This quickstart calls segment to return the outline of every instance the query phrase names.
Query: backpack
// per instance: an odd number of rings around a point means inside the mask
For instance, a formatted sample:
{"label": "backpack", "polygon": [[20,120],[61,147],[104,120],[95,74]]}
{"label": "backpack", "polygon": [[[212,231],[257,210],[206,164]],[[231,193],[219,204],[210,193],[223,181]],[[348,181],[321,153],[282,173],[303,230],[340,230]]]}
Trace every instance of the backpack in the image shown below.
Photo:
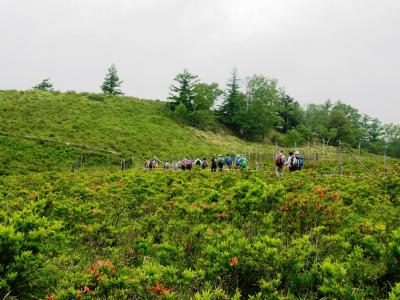
{"label": "backpack", "polygon": [[226,157],[225,161],[228,166],[229,164],[229,167],[232,163],[232,161],[231,157],[227,156],[229,157]]}
{"label": "backpack", "polygon": [[240,157],[238,155],[235,159],[235,165],[238,166],[239,166]]}
{"label": "backpack", "polygon": [[297,167],[295,168],[300,168],[304,167],[304,161],[303,157],[299,154],[297,154],[296,156],[295,154],[295,158],[293,162],[292,160],[292,166]]}
{"label": "backpack", "polygon": [[276,166],[280,167],[284,165],[284,161],[283,160],[282,155],[278,154],[275,159],[275,162]]}
{"label": "backpack", "polygon": [[247,164],[248,162],[246,158],[243,158],[240,160],[240,164],[242,168],[246,168],[247,166]]}
{"label": "backpack", "polygon": [[224,164],[224,159],[221,157],[219,157],[217,161],[217,162],[219,166],[223,166]]}
{"label": "backpack", "polygon": [[207,168],[208,166],[208,162],[205,160],[204,159],[201,163],[201,165],[203,168]]}
{"label": "backpack", "polygon": [[215,167],[215,169],[217,165],[217,161],[214,157],[213,159],[212,157],[211,162],[212,167]]}
{"label": "backpack", "polygon": [[201,164],[201,163],[200,159],[196,159],[195,161],[195,165],[200,166]]}

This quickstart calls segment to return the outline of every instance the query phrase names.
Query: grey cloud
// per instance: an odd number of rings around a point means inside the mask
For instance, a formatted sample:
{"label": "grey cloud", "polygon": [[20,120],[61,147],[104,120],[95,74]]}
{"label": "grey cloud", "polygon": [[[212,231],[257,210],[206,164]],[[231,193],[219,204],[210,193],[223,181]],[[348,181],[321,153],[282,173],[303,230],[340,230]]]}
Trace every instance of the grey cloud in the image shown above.
{"label": "grey cloud", "polygon": [[320,103],[329,98],[333,100],[340,99],[385,122],[398,122],[399,103],[396,89],[398,81],[400,38],[399,2],[395,0],[218,0],[56,0],[1,0],[0,5],[0,34],[1,38],[0,57],[0,89],[26,89],[43,78],[50,77],[59,90],[98,91],[106,70],[111,63],[115,63],[124,82],[123,90],[129,95],[147,98],[165,98],[168,94],[168,88],[177,72],[186,67],[206,81],[216,81],[223,85],[235,65],[243,78],[254,73],[261,73],[277,79],[288,92],[303,104],[314,102]]}

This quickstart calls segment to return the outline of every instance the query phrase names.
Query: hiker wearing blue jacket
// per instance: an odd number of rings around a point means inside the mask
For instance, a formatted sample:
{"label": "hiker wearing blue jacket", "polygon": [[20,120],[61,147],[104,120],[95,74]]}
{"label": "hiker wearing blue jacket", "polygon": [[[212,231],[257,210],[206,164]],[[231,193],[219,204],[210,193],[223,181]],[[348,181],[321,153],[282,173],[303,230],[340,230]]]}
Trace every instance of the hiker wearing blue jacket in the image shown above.
{"label": "hiker wearing blue jacket", "polygon": [[239,161],[241,157],[240,153],[239,155],[238,153],[235,158],[235,166],[237,170],[239,167]]}
{"label": "hiker wearing blue jacket", "polygon": [[232,166],[232,159],[229,154],[227,154],[225,160],[225,164],[227,165],[228,171],[230,171]]}

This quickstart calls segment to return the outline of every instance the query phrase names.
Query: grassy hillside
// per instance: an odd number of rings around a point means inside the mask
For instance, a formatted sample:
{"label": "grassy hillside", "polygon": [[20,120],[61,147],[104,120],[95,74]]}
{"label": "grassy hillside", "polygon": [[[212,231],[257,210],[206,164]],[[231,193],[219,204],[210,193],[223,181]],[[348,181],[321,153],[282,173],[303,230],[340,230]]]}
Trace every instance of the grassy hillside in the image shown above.
{"label": "grassy hillside", "polygon": [[148,158],[155,154],[164,159],[174,156],[193,155],[208,155],[232,148],[243,150],[245,146],[252,146],[226,133],[220,135],[201,131],[186,126],[182,126],[169,117],[164,103],[157,101],[151,101],[141,100],[129,97],[107,97],[85,94],[77,94],[73,92],[56,94],[43,92],[34,92],[0,91],[0,117],[3,121],[0,125],[0,131],[13,133],[22,136],[32,136],[71,143],[82,144],[90,147],[109,150],[142,158]]}
{"label": "grassy hillside", "polygon": [[[246,152],[251,160],[254,169],[256,159],[269,168],[273,168],[273,154],[276,148],[271,145],[259,145],[247,142],[233,136],[221,128],[217,133],[199,130],[176,122],[170,115],[165,103],[157,101],[141,100],[129,97],[104,97],[100,95],[70,92],[66,93],[51,93],[36,91],[0,91],[0,164],[0,174],[17,174],[50,170],[66,170],[84,154],[84,166],[117,170],[122,157],[133,156],[136,166],[142,166],[142,161],[156,156],[163,160],[181,159],[185,157],[210,157],[214,154],[230,152]],[[318,153],[320,161],[314,165],[318,168],[325,161],[325,169],[334,169],[337,165],[338,152],[329,146],[323,150],[321,146],[312,147],[300,147],[301,152],[309,158],[308,167],[314,167],[313,157]],[[382,157],[364,154],[358,156],[375,170],[382,170]],[[345,162],[352,162],[347,155]],[[389,160],[389,164],[393,164],[396,160]]]}

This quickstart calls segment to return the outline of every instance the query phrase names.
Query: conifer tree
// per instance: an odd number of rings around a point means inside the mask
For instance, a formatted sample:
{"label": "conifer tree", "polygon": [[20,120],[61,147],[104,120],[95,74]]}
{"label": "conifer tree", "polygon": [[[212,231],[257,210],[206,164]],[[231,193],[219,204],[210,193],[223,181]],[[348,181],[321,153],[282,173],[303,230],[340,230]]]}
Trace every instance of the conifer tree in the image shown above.
{"label": "conifer tree", "polygon": [[224,100],[222,105],[219,110],[219,114],[222,121],[227,124],[233,127],[240,127],[240,124],[238,124],[238,116],[241,111],[245,105],[245,97],[244,93],[240,91],[239,79],[237,75],[237,71],[235,68],[232,72],[232,75],[227,84],[227,87],[224,93]]}
{"label": "conifer tree", "polygon": [[51,83],[49,78],[43,80],[40,83],[34,86],[33,85],[33,90],[47,91],[50,92],[54,91],[53,86],[53,84]]}
{"label": "conifer tree", "polygon": [[105,78],[101,88],[104,94],[118,95],[122,95],[123,94],[120,88],[123,81],[120,81],[119,77],[117,73],[117,69],[113,63],[110,68],[108,70]]}
{"label": "conifer tree", "polygon": [[191,74],[186,68],[182,73],[180,73],[175,77],[176,85],[171,85],[168,99],[171,100],[171,107],[174,111],[177,106],[181,104],[185,105],[186,109],[193,112],[194,108],[195,90],[194,92],[195,87],[198,83],[198,76]]}

